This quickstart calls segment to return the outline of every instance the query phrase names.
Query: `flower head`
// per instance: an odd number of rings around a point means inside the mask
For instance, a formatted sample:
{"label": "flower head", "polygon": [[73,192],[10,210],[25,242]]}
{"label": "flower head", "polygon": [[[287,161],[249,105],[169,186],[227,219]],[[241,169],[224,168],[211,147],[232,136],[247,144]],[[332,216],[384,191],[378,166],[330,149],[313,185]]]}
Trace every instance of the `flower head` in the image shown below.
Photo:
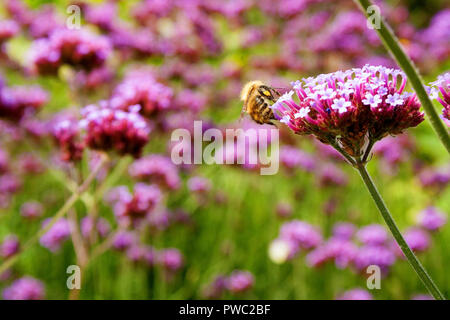
{"label": "flower head", "polygon": [[154,117],[168,111],[172,107],[173,101],[173,93],[172,89],[157,81],[151,72],[135,71],[128,74],[122,83],[119,84],[115,89],[110,101],[111,107],[127,111],[135,105],[141,106],[139,110],[140,114],[147,118]]}
{"label": "flower head", "polygon": [[129,172],[132,177],[138,178],[142,180],[147,180],[151,182],[156,183],[161,186],[169,189],[174,190],[179,188],[181,183],[177,168],[169,158],[161,155],[155,154],[154,155],[150,155],[137,160],[129,167]]}
{"label": "flower head", "polygon": [[77,161],[81,160],[85,146],[85,142],[81,141],[80,134],[80,127],[78,121],[73,117],[64,115],[62,116],[57,116],[55,120],[50,123],[51,126],[50,131],[56,143],[60,150],[60,156],[63,161]]}
{"label": "flower head", "polygon": [[373,300],[373,298],[371,294],[366,290],[358,288],[350,290],[349,290],[343,293],[336,298],[338,300]]}
{"label": "flower head", "polygon": [[248,290],[252,287],[254,282],[254,278],[252,274],[250,272],[246,271],[234,270],[231,274],[227,279],[227,289],[231,292],[237,294],[235,293],[240,293],[244,292]]}
{"label": "flower head", "polygon": [[129,192],[127,187],[118,187],[112,190],[108,196],[109,197],[109,201],[113,206],[113,210],[120,223],[121,222],[127,223],[131,220],[141,220],[151,214],[156,207],[161,203],[163,194],[160,189],[155,185],[150,185],[143,183],[137,183],[134,187],[133,193]]}
{"label": "flower head", "polygon": [[420,106],[415,94],[405,94],[406,76],[400,71],[379,66],[377,67],[367,65],[361,68],[320,75],[312,79],[294,82],[294,89],[299,101],[294,101],[291,94],[283,95],[272,107],[276,118],[287,125],[296,133],[304,135],[312,134],[324,143],[333,144],[339,143],[350,156],[358,156],[362,154],[362,147],[366,145],[368,139],[375,142],[390,134],[398,134],[410,127],[416,126],[423,121],[423,113],[419,112]]}
{"label": "flower head", "polygon": [[42,107],[48,100],[48,93],[37,86],[16,86],[12,87],[0,86],[0,118],[5,118],[12,121],[19,121],[29,112],[34,112]]}
{"label": "flower head", "polygon": [[332,236],[339,239],[346,240],[350,240],[353,236],[355,232],[356,228],[352,223],[341,222],[336,224],[335,224],[332,230]]}
{"label": "flower head", "polygon": [[[425,231],[419,228],[415,227],[405,231],[404,236],[406,242],[413,252],[417,253],[425,251],[430,247],[431,241],[429,234]],[[394,246],[396,254],[401,257],[405,257],[399,246],[395,242]]]}
{"label": "flower head", "polygon": [[320,232],[313,226],[305,222],[298,220],[293,220],[282,225],[280,232],[280,239],[285,240],[292,243],[295,248],[301,249],[308,250],[312,249],[317,246],[322,242],[322,236]]}
{"label": "flower head", "polygon": [[0,21],[0,45],[14,36],[19,32],[19,28],[18,24],[14,21],[10,20],[2,20],[4,21]]}
{"label": "flower head", "polygon": [[395,263],[396,259],[394,252],[389,248],[383,245],[365,245],[360,247],[354,258],[353,262],[356,269],[361,272],[365,272],[368,266],[373,265],[379,266],[383,274],[387,274],[391,266]]}
{"label": "flower head", "polygon": [[3,298],[6,300],[40,300],[44,298],[45,294],[44,286],[42,282],[31,277],[24,277],[15,281],[8,287],[3,291]]}
{"label": "flower head", "polygon": [[4,258],[7,258],[12,256],[18,252],[20,247],[20,243],[16,235],[10,235],[6,237],[5,237],[3,241],[0,245],[0,256]]}
{"label": "flower head", "polygon": [[8,171],[9,169],[9,156],[6,151],[5,151],[0,148],[0,174],[2,174]]}
{"label": "flower head", "polygon": [[366,245],[382,245],[386,243],[388,239],[388,234],[386,230],[383,226],[376,224],[371,224],[373,225],[369,225],[362,228],[357,232],[356,236],[360,242]]}
{"label": "flower head", "polygon": [[23,203],[21,207],[20,208],[20,212],[23,217],[29,219],[33,219],[37,218],[41,216],[43,212],[43,207],[41,203],[36,201],[30,201]]}
{"label": "flower head", "polygon": [[339,268],[345,268],[354,260],[357,253],[358,249],[355,244],[350,241],[342,239],[336,238],[330,238],[328,241],[320,245],[308,254],[306,258],[307,260],[307,264],[312,267],[319,267],[326,263],[330,261],[334,261],[335,265]]}
{"label": "flower head", "polygon": [[183,265],[184,261],[183,260],[183,256],[178,249],[172,248],[168,248],[170,249],[165,249],[158,253],[158,260],[161,265],[165,268],[170,271],[176,271],[180,269]]}
{"label": "flower head", "polygon": [[34,67],[39,74],[56,74],[61,65],[66,64],[73,66],[74,68],[88,71],[103,65],[110,53],[111,49],[110,44],[107,38],[95,35],[85,30],[72,30],[64,28],[58,28],[50,34],[48,38],[43,38],[35,40],[30,51],[30,59]]}
{"label": "flower head", "polygon": [[445,74],[438,76],[437,81],[431,83],[432,87],[427,89],[431,98],[436,100],[440,102],[444,107],[442,111],[443,112],[442,117],[448,126],[450,126],[450,72],[445,73]]}
{"label": "flower head", "polygon": [[87,146],[93,149],[106,151],[112,149],[121,155],[130,154],[135,157],[139,157],[143,148],[148,141],[148,137],[150,129],[147,123],[138,113],[139,107],[128,112],[117,109],[109,108],[105,106],[99,107],[93,105],[89,105],[82,110],[83,120],[80,121],[80,126],[86,129],[85,141]]}
{"label": "flower head", "polygon": [[[53,225],[40,239],[40,244],[48,249],[53,252],[55,252],[59,250],[63,242],[69,238],[70,234],[70,228],[69,223],[66,219],[62,218],[53,224]],[[50,218],[44,221],[43,226],[44,227],[50,222]]]}
{"label": "flower head", "polygon": [[289,169],[300,168],[308,172],[313,171],[316,167],[316,161],[314,157],[308,153],[291,146],[282,146],[280,152],[280,161],[285,167]]}
{"label": "flower head", "polygon": [[216,299],[220,298],[223,293],[227,288],[226,287],[226,283],[227,279],[224,275],[218,274],[213,280],[213,281],[206,286],[203,291],[203,295],[207,298],[212,299]]}
{"label": "flower head", "polygon": [[[88,216],[85,216],[81,221],[80,225],[81,233],[85,238],[89,238],[92,231],[93,225],[93,221],[92,217]],[[106,219],[102,218],[99,218],[96,222],[96,226],[95,230],[103,239],[109,232],[111,227],[109,223]]]}
{"label": "flower head", "polygon": [[430,231],[436,231],[443,227],[447,222],[447,217],[445,213],[441,211],[434,207],[429,207],[423,210],[418,214],[417,219],[418,224],[423,228]]}
{"label": "flower head", "polygon": [[198,176],[195,176],[190,178],[187,182],[188,188],[191,192],[196,193],[202,194],[206,193],[210,191],[212,187],[211,181],[209,179]]}
{"label": "flower head", "polygon": [[135,234],[131,232],[124,231],[120,231],[122,232],[119,232],[114,236],[112,244],[113,248],[120,251],[124,250],[128,248],[137,242],[137,238]]}

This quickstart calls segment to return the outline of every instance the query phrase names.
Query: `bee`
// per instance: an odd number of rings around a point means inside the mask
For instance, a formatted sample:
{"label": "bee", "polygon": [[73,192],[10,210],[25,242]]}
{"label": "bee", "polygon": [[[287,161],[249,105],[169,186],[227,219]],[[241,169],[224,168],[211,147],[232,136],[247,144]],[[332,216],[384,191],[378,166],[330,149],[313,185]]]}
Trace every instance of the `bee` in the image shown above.
{"label": "bee", "polygon": [[272,110],[270,107],[271,104],[275,103],[280,95],[278,91],[271,87],[258,80],[248,82],[243,88],[241,92],[241,99],[244,103],[241,115],[245,112],[249,114],[253,120],[259,124],[268,124],[275,125],[272,121],[276,119],[275,118]]}

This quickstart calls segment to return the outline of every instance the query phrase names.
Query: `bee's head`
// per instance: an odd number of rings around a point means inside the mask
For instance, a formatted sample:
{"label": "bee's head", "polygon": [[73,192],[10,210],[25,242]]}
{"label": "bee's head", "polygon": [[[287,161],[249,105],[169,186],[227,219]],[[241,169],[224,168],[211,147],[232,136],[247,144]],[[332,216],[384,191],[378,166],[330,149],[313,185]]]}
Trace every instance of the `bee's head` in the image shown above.
{"label": "bee's head", "polygon": [[258,80],[254,80],[256,81],[251,81],[247,83],[246,83],[241,92],[241,99],[242,101],[246,101],[251,91],[256,89],[256,91],[259,87],[264,86],[263,82]]}

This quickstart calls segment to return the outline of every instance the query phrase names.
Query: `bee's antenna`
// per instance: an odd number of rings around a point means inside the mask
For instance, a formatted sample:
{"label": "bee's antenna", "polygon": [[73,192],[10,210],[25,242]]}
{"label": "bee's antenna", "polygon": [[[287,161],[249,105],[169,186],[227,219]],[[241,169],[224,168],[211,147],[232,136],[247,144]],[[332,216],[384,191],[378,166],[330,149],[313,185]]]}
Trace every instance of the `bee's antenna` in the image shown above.
{"label": "bee's antenna", "polygon": [[246,104],[244,104],[241,111],[240,115],[239,122],[242,122],[243,117],[246,112]]}

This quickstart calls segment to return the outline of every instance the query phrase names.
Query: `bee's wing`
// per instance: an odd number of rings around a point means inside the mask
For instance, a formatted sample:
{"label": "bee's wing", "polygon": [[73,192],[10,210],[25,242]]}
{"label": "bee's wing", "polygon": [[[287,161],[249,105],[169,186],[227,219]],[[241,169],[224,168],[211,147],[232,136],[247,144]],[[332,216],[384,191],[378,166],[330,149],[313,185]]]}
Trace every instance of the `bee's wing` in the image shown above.
{"label": "bee's wing", "polygon": [[281,94],[277,89],[281,90],[285,90],[287,88],[275,87],[271,87],[271,88],[273,92],[274,94],[275,92],[276,97],[274,98],[278,98],[282,95]]}
{"label": "bee's wing", "polygon": [[247,111],[247,104],[248,103],[244,102],[240,115],[240,117],[239,121],[241,122],[244,116],[244,115]]}

